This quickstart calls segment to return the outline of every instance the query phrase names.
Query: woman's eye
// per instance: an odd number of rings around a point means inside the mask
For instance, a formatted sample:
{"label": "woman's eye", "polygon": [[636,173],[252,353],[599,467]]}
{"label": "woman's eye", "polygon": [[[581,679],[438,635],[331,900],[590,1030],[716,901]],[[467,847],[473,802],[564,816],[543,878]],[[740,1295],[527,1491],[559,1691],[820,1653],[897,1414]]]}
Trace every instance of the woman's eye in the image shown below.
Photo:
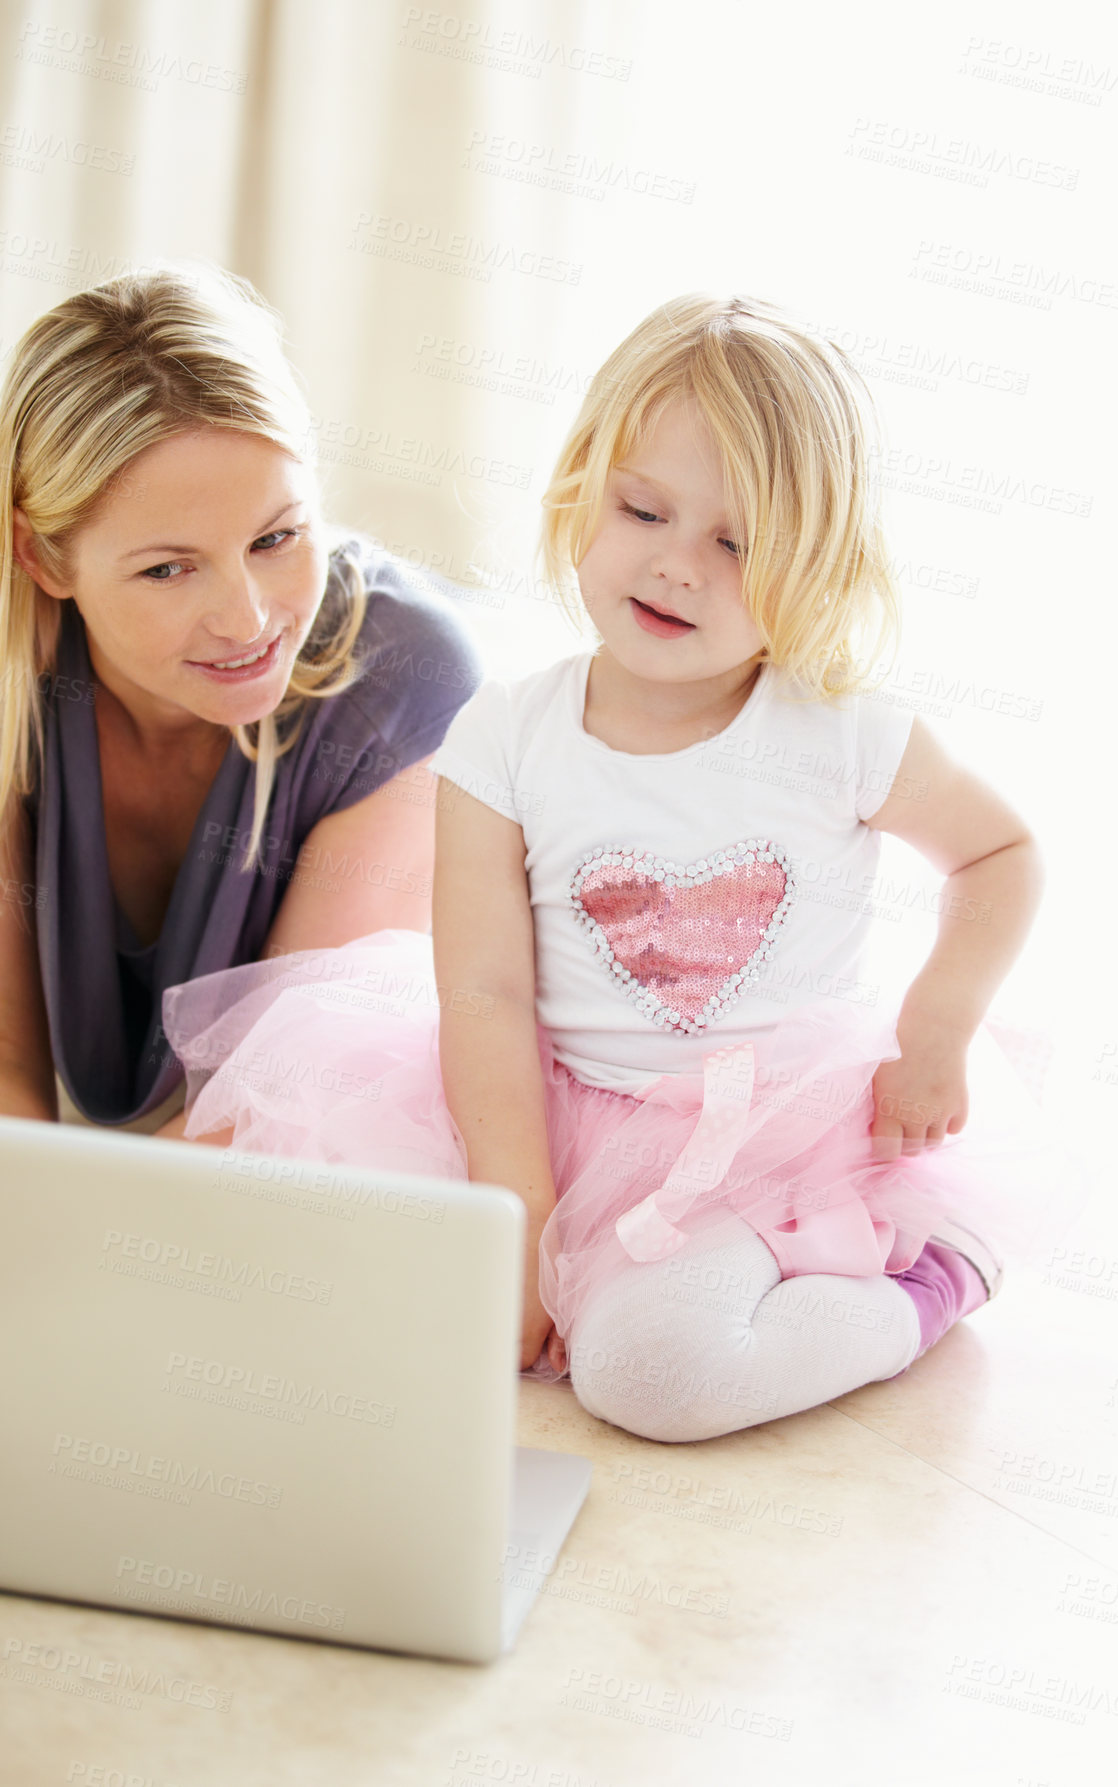
{"label": "woman's eye", "polygon": [[733,541],[726,539],[722,539],[719,543],[723,545],[727,550],[735,556],[740,556],[738,547]]}
{"label": "woman's eye", "polygon": [[623,509],[627,512],[643,522],[653,522],[657,521],[661,518],[653,512],[645,511],[627,503],[623,503]]}
{"label": "woman's eye", "polygon": [[[174,574],[190,569],[182,561],[170,561],[146,569],[141,575],[151,581],[170,581],[175,580]],[[298,529],[273,530],[252,542],[253,551],[259,549],[265,552],[275,551],[282,541],[296,536]]]}

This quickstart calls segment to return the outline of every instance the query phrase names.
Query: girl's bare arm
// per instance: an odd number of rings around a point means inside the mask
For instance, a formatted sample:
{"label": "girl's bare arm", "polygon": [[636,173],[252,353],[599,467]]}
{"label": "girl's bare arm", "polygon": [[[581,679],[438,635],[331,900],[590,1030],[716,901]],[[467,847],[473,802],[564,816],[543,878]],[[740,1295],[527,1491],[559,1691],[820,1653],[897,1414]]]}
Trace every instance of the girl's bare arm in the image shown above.
{"label": "girl's bare arm", "polygon": [[890,794],[868,824],[906,840],[945,875],[936,943],[905,997],[897,1024],[902,1060],[884,1064],[875,1080],[877,1115],[873,1130],[879,1154],[887,1158],[938,1141],[961,1128],[966,1119],[965,1052],[994,995],[1021,950],[1040,901],[1044,876],[1039,846],[1022,819],[998,793],[951,758],[926,725],[917,718]]}
{"label": "girl's bare arm", "polygon": [[538,1241],[556,1199],[550,1164],[535,1010],[534,936],[521,827],[440,777],[437,805],[434,892],[434,956],[440,1003],[440,1059],[447,1102],[465,1143],[470,1178],[509,1188],[522,1198],[528,1213],[522,1366],[534,1363],[552,1325],[538,1298]]}

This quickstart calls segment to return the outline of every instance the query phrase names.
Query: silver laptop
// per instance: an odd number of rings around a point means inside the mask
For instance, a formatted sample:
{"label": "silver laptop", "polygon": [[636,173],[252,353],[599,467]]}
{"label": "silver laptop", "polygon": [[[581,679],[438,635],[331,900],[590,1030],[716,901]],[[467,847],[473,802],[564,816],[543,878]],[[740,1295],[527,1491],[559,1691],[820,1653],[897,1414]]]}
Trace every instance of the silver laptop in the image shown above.
{"label": "silver laptop", "polygon": [[508,1649],[542,1579],[515,1569],[516,1558],[557,1554],[587,1492],[591,1467],[585,1458],[514,1447],[523,1205],[507,1190],[397,1174],[379,1174],[76,1127],[0,1117],[0,1589],[321,1640],[482,1663]]}

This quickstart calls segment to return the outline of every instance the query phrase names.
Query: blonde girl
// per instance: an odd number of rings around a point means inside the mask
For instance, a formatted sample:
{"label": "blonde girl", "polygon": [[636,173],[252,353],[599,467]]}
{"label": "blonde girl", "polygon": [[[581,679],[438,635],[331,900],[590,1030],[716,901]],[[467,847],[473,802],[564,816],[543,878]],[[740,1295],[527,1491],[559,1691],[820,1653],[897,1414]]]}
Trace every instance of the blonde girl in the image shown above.
{"label": "blonde girl", "polygon": [[[1024,938],[1040,893],[1039,850],[1021,817],[880,687],[897,628],[897,604],[875,506],[873,421],[859,376],[838,348],[768,304],[695,295],[663,304],[612,353],[593,383],[546,494],[546,556],[559,589],[579,596],[601,643],[522,680],[486,682],[453,722],[432,766],[440,778],[434,925],[441,1087],[421,1047],[390,1068],[384,1040],[405,1021],[368,1016],[360,1043],[332,1020],[300,1030],[308,1057],[361,1063],[399,1120],[358,1138],[343,1102],[296,1132],[265,1121],[219,1072],[192,1122],[233,1122],[258,1145],[315,1146],[376,1161],[394,1139],[407,1159],[514,1189],[527,1210],[521,1367],[566,1374],[591,1413],[656,1440],[699,1440],[793,1412],[900,1371],[996,1289],[1012,1167],[966,1140],[968,1045]],[[906,839],[946,878],[937,942],[900,1002],[866,980],[862,956],[881,833]],[[361,946],[347,958],[360,983]]]}

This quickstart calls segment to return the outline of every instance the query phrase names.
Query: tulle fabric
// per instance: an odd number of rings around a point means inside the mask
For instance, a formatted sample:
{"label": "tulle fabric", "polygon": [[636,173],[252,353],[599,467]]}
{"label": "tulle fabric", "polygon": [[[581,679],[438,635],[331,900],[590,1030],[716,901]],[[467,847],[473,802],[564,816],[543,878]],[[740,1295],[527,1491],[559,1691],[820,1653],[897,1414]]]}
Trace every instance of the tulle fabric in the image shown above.
{"label": "tulle fabric", "polygon": [[[859,1276],[905,1271],[945,1220],[962,1223],[1004,1255],[1034,1261],[1070,1221],[1066,1167],[992,1038],[980,1031],[967,1062],[972,1116],[963,1134],[891,1164],[873,1159],[871,1082],[880,1062],[898,1056],[894,1010],[876,1010],[826,999],[795,1011],[743,1051],[712,1051],[703,1074],[662,1076],[633,1094],[589,1087],[555,1060],[546,1033],[537,1032],[557,1203],[541,1242],[541,1296],[561,1336],[567,1337],[596,1286],[637,1260],[666,1258],[718,1210],[734,1209],[773,1250],[785,1278],[814,1271]],[[465,1179],[465,1147],[443,1096],[437,1046],[439,1003],[428,936],[408,931],[383,931],[334,950],[305,952],[208,976],[166,991],[163,1028],[188,1072],[188,1138],[232,1127],[232,1144],[251,1151]],[[484,1046],[484,1008],[478,1007],[479,1046]]]}

